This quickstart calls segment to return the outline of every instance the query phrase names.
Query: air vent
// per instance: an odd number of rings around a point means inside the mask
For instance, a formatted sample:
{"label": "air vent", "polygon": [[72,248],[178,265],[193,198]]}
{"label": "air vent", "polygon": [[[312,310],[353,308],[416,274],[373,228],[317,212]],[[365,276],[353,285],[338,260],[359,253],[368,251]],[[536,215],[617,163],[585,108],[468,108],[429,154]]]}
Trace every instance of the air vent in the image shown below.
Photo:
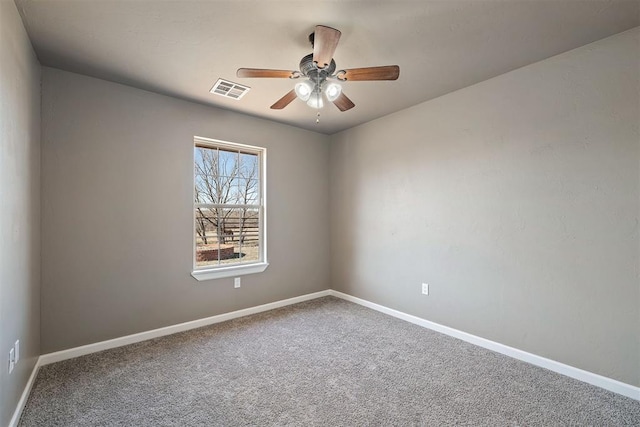
{"label": "air vent", "polygon": [[222,79],[219,79],[211,89],[210,92],[218,95],[237,100],[241,99],[250,89],[250,87]]}

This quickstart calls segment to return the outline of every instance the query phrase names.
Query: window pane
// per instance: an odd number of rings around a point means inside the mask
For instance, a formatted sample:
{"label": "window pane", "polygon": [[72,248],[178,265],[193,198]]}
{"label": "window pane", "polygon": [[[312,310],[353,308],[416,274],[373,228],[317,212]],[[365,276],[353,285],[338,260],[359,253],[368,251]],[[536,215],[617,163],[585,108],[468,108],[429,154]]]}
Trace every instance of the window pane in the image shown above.
{"label": "window pane", "polygon": [[195,147],[195,203],[216,203],[217,198],[218,180],[217,176],[218,164],[218,153],[217,149],[206,148],[202,147]]}
{"label": "window pane", "polygon": [[259,200],[259,181],[252,179],[241,178],[237,180],[239,188],[238,191],[238,203],[243,204],[258,204]]}
{"label": "window pane", "polygon": [[222,177],[229,177],[234,178],[238,173],[238,155],[239,155],[237,151],[231,151],[219,149],[218,173]]}
{"label": "window pane", "polygon": [[194,192],[195,199],[195,203],[200,203],[209,204],[214,203],[210,186],[208,181],[204,177],[200,175],[195,175],[195,194]]}
{"label": "window pane", "polygon": [[231,202],[229,203],[234,203],[238,204],[240,203],[244,203],[243,200],[244,200],[241,191],[241,179],[234,179],[231,184],[231,199],[230,197]]}
{"label": "window pane", "polygon": [[211,177],[217,175],[218,165],[218,153],[217,149],[213,148],[195,147],[195,169],[196,175],[208,176]]}
{"label": "window pane", "polygon": [[259,175],[259,170],[258,155],[254,154],[242,153],[240,155],[240,176],[244,178],[258,179]]}
{"label": "window pane", "polygon": [[196,266],[201,267],[215,265],[219,264],[220,255],[220,242],[218,238],[218,209],[214,209],[196,208],[195,220],[196,238]]}
{"label": "window pane", "polygon": [[259,209],[255,208],[250,209],[237,209],[237,214],[239,219],[237,233],[239,259],[243,262],[255,262],[260,260],[260,232],[259,227],[260,223],[259,218]]}

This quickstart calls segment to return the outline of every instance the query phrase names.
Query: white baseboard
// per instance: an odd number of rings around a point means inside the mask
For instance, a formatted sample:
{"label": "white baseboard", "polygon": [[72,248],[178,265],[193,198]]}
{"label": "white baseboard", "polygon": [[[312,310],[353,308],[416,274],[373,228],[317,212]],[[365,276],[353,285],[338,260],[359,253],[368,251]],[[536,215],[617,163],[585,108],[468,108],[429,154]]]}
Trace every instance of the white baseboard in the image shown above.
{"label": "white baseboard", "polygon": [[640,401],[640,387],[638,387],[574,367],[543,357],[483,338],[402,312],[359,298],[338,291],[332,290],[328,294],[352,302],[415,324],[462,340],[470,343],[529,363],[613,392]]}
{"label": "white baseboard", "polygon": [[17,427],[19,421],[23,410],[25,406],[30,393],[34,383],[36,376],[40,366],[40,358],[39,356],[32,370],[31,374],[20,398],[16,408],[12,417],[9,423],[8,427]]}
{"label": "white baseboard", "polygon": [[114,348],[193,329],[241,317],[266,311],[314,299],[330,295],[330,290],[325,290],[288,299],[239,310],[210,317],[152,330],[100,342],[42,355],[39,360],[41,366],[81,356],[100,351]]}

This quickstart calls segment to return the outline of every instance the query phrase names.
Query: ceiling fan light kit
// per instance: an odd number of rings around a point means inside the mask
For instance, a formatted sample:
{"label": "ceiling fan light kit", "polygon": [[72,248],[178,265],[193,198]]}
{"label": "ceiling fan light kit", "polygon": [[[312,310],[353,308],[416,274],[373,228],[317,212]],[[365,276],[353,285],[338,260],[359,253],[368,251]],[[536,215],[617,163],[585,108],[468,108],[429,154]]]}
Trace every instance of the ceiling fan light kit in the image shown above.
{"label": "ceiling fan light kit", "polygon": [[303,101],[307,101],[310,98],[311,94],[314,90],[314,86],[308,81],[302,81],[295,84],[295,90],[297,97]]}
{"label": "ceiling fan light kit", "polygon": [[[314,108],[322,108],[322,97],[318,94],[323,93],[327,99],[331,102],[335,101],[341,93],[342,89],[338,83],[330,83],[324,82],[322,88],[317,85],[312,84],[310,80],[300,82],[296,83],[294,90],[298,98]],[[317,107],[319,103],[321,107]]]}
{"label": "ceiling fan light kit", "polygon": [[337,83],[330,83],[325,86],[324,91],[325,94],[328,100],[332,102],[336,100],[340,95],[342,91],[342,86]]}
{"label": "ceiling fan light kit", "polygon": [[314,91],[311,95],[307,101],[307,105],[315,109],[319,109],[323,108],[324,104],[324,102],[320,93],[316,91]]}
{"label": "ceiling fan light kit", "polygon": [[237,76],[243,78],[282,78],[297,79],[303,77],[307,79],[296,83],[294,89],[273,104],[270,109],[282,109],[298,98],[314,109],[320,109],[324,107],[323,95],[341,111],[346,111],[356,106],[344,93],[340,84],[334,81],[326,80],[352,81],[396,80],[399,76],[399,69],[397,65],[349,69],[336,71],[337,66],[333,58],[334,53],[341,35],[339,30],[319,24],[309,38],[314,52],[302,58],[299,65],[299,71],[245,68],[237,69]]}

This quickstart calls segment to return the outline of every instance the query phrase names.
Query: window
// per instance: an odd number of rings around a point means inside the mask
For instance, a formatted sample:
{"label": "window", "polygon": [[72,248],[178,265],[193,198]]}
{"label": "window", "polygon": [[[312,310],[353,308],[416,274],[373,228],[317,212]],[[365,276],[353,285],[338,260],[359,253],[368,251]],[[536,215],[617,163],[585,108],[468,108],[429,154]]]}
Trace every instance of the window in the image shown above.
{"label": "window", "polygon": [[192,274],[197,280],[202,280],[261,272],[266,269],[265,218],[265,191],[264,178],[266,150],[262,148],[196,137],[194,156],[194,270]]}

